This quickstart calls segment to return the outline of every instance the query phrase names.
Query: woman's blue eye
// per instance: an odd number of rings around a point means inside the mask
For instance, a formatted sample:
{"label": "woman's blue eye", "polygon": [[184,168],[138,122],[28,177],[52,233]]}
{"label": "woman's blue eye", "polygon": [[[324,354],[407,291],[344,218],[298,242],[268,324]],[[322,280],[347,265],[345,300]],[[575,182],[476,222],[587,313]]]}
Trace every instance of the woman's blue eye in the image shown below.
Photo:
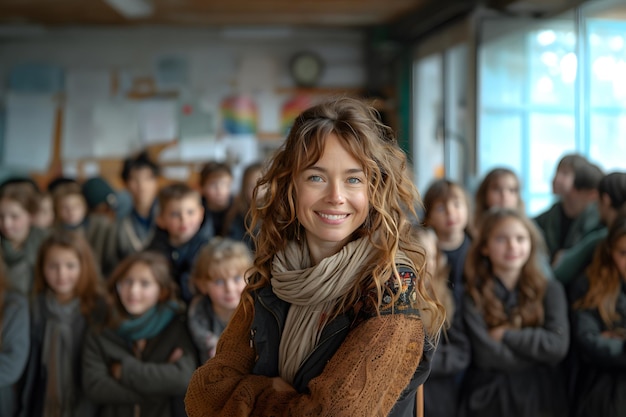
{"label": "woman's blue eye", "polygon": [[353,184],[357,184],[362,182],[360,178],[354,177],[352,177],[348,179],[348,183]]}
{"label": "woman's blue eye", "polygon": [[322,178],[320,176],[316,175],[313,175],[309,177],[309,180],[314,182],[318,182],[322,181]]}

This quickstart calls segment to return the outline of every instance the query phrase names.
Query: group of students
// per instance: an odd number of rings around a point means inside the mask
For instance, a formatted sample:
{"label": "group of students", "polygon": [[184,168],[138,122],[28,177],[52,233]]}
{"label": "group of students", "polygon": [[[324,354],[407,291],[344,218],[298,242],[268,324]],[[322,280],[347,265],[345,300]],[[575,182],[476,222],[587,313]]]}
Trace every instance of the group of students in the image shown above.
{"label": "group of students", "polygon": [[217,341],[238,305],[246,283],[245,273],[253,264],[251,241],[245,237],[245,216],[262,165],[252,163],[244,173],[241,195],[231,195],[232,172],[226,163],[208,162],[201,173],[200,192],[185,183],[170,183],[159,187],[159,167],[143,152],[126,159],[121,174],[133,203],[130,213],[116,217],[116,195],[100,178],[82,183],[68,179],[55,180],[44,194],[30,180],[21,178],[7,180],[0,188],[0,240],[2,260],[0,274],[0,416],[49,417],[82,416],[185,416],[183,398],[192,374],[198,365],[214,355]]}
{"label": "group of students", "polygon": [[553,191],[559,200],[546,211],[532,220],[526,216],[520,192],[520,180],[512,170],[497,167],[485,176],[471,201],[463,187],[446,179],[436,180],[424,194],[424,228],[417,231],[431,256],[430,273],[433,277],[433,289],[447,308],[447,325],[433,359],[429,378],[424,386],[425,415],[431,417],[458,416],[626,416],[626,245],[626,172],[615,172],[604,175],[598,167],[580,155],[565,155],[559,163],[553,181]]}
{"label": "group of students", "polygon": [[415,212],[420,203],[403,150],[372,108],[359,100],[340,98],[307,109],[297,119],[287,139],[267,165],[253,164],[245,170],[239,196],[230,196],[232,175],[225,164],[210,161],[201,172],[199,191],[181,182],[159,187],[159,169],[144,152],[126,160],[121,174],[133,202],[133,210],[112,221],[103,215],[111,206],[107,193],[67,180],[55,182],[44,198],[28,181],[11,181],[0,187],[0,242],[5,269],[0,272],[0,416],[132,416],[277,415],[328,416],[351,415],[412,416],[418,410],[416,392],[423,383],[425,416],[618,416],[626,414],[626,249],[626,172],[606,174],[580,155],[565,156],[558,165],[553,185],[559,202],[535,219],[526,218],[517,175],[508,169],[491,170],[476,192],[473,217],[467,191],[447,178],[435,181],[424,194],[422,216]]}
{"label": "group of students", "polygon": [[407,208],[414,218],[420,196],[410,178],[406,157],[388,127],[382,124],[375,109],[360,100],[344,98],[314,106],[298,117],[285,143],[263,170],[255,163],[244,172],[240,196],[218,198],[218,191],[229,190],[232,177],[221,163],[208,163],[201,172],[200,192],[181,182],[158,187],[158,169],[144,153],[125,161],[121,175],[133,200],[133,210],[112,222],[103,214],[112,211],[110,193],[101,191],[102,182],[54,181],[48,194],[49,224],[34,224],[45,207],[42,196],[29,181],[11,181],[0,187],[0,240],[7,271],[0,273],[0,415],[36,417],[262,415],[373,415],[408,416],[414,414],[417,387],[424,383],[445,312],[428,287],[428,276],[421,274],[425,252],[411,231]]}

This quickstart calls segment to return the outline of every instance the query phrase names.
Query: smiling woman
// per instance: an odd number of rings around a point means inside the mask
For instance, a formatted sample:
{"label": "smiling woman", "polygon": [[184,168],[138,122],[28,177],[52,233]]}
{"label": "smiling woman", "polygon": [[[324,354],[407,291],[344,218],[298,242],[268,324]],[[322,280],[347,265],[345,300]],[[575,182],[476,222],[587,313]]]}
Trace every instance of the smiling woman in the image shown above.
{"label": "smiling woman", "polygon": [[339,251],[345,244],[349,242],[355,230],[361,226],[367,218],[369,205],[367,184],[361,164],[344,148],[336,134],[330,134],[326,140],[324,152],[315,165],[303,171],[296,181],[297,193],[297,217],[305,230],[310,253],[314,263],[318,263],[323,259]]}
{"label": "smiling woman", "polygon": [[406,158],[389,129],[380,122],[376,111],[358,100],[343,98],[320,104],[305,111],[297,118],[283,147],[278,151],[256,188],[267,190],[263,199],[253,199],[251,230],[259,230],[254,235],[256,254],[250,280],[239,307],[219,341],[216,356],[196,371],[187,391],[186,408],[189,416],[247,416],[251,415],[334,416],[372,415],[410,416],[414,414],[416,389],[428,376],[430,357],[444,317],[443,307],[427,293],[426,275],[422,275],[425,253],[408,229],[410,225],[405,213],[420,201],[407,169]]}

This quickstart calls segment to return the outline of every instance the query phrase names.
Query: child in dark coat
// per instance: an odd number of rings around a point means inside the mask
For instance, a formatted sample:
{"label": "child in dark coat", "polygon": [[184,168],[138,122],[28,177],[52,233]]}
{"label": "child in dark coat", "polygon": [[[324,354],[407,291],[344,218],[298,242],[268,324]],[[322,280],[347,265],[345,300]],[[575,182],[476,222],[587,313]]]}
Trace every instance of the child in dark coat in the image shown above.
{"label": "child in dark coat", "polygon": [[626,216],[620,216],[613,223],[605,240],[601,243],[596,251],[591,265],[587,270],[585,279],[578,281],[573,290],[576,301],[572,312],[573,342],[579,354],[579,370],[576,380],[574,415],[578,417],[616,417],[626,415]]}
{"label": "child in dark coat", "polygon": [[192,278],[195,286],[200,294],[194,297],[189,307],[189,327],[195,344],[198,349],[202,364],[215,355],[215,351],[219,337],[225,328],[240,302],[241,295],[246,285],[245,273],[253,266],[252,255],[246,244],[228,238],[214,237],[200,252],[196,261]]}
{"label": "child in dark coat", "polygon": [[448,269],[448,282],[453,294],[455,304],[459,309],[462,303],[464,289],[463,270],[467,252],[471,244],[471,239],[470,235],[472,228],[469,211],[469,201],[465,190],[458,184],[446,179],[440,179],[431,184],[424,196],[424,203],[425,213],[424,224],[435,232],[437,239],[437,247],[445,257],[446,268]]}
{"label": "child in dark coat", "polygon": [[16,394],[16,384],[21,377],[28,359],[30,339],[29,330],[29,312],[27,298],[23,295],[8,289],[4,269],[0,261],[0,416],[14,416],[17,402]]}
{"label": "child in dark coat", "polygon": [[122,171],[121,176],[132,198],[132,211],[126,216],[120,219],[116,225],[116,250],[118,259],[122,260],[128,255],[141,251],[149,244],[153,237],[156,229],[157,208],[156,197],[158,192],[159,166],[149,158],[145,151],[136,156],[125,160]]}
{"label": "child in dark coat", "polygon": [[543,235],[549,253],[551,264],[555,265],[559,260],[563,250],[569,249],[590,233],[602,228],[596,203],[598,196],[597,188],[603,174],[599,167],[591,163],[581,156],[574,154],[563,157],[559,163],[553,182],[553,191],[555,195],[559,196],[559,200],[549,209],[535,218],[535,221]]}
{"label": "child in dark coat", "polygon": [[466,374],[464,393],[464,404],[470,417],[506,417],[567,416],[566,386],[558,364],[565,358],[569,344],[569,328],[566,297],[560,283],[546,278],[539,265],[537,257],[539,234],[530,220],[516,210],[496,209],[489,212],[482,222],[477,239],[473,244],[467,257],[465,272],[468,293],[465,298],[463,314],[472,349],[472,362]]}
{"label": "child in dark coat", "polygon": [[54,187],[53,197],[55,212],[55,229],[60,229],[81,232],[93,251],[94,256],[100,268],[102,275],[107,276],[115,266],[116,261],[115,252],[115,230],[110,219],[102,214],[89,213],[87,201],[79,184],[75,182],[69,181]]}
{"label": "child in dark coat", "polygon": [[200,173],[200,186],[203,206],[205,210],[204,215],[204,223],[212,223],[216,235],[222,236],[226,221],[227,215],[233,204],[232,186],[233,182],[233,175],[231,167],[226,162],[210,161],[204,165]]}
{"label": "child in dark coat", "polygon": [[0,244],[2,257],[6,266],[7,279],[9,287],[29,297],[32,291],[36,258],[40,246],[47,233],[33,225],[32,219],[39,209],[39,194],[30,183],[22,182],[8,184],[0,188]]}
{"label": "child in dark coat", "polygon": [[203,223],[203,210],[200,194],[184,183],[173,183],[161,189],[158,195],[159,213],[157,220],[158,229],[155,233],[152,242],[148,245],[148,249],[164,254],[171,264],[173,278],[180,288],[182,300],[189,303],[196,290],[190,281],[192,266],[200,249],[214,236],[214,230],[210,222]]}
{"label": "child in dark coat", "polygon": [[59,230],[50,235],[42,244],[38,255],[35,273],[34,298],[31,304],[31,346],[28,364],[22,385],[22,407],[18,415],[22,417],[62,416],[73,417],[86,417],[95,416],[95,409],[82,390],[80,363],[85,331],[88,325],[96,326],[102,324],[106,318],[107,307],[100,285],[99,275],[90,247],[79,233],[63,230]]}
{"label": "child in dark coat", "polygon": [[113,301],[113,320],[103,329],[90,327],[85,340],[82,365],[83,385],[86,396],[97,405],[100,417],[130,417],[139,415],[154,417],[184,416],[183,398],[188,382],[197,365],[197,355],[187,329],[183,305],[176,298],[176,287],[171,279],[168,262],[162,255],[151,252],[139,252],[130,256],[120,264],[111,277],[108,284],[108,292]]}
{"label": "child in dark coat", "polygon": [[437,248],[437,240],[436,235],[431,229],[416,229],[426,253],[426,271],[432,278],[433,291],[446,309],[446,318],[445,329],[440,337],[438,346],[432,360],[430,376],[424,386],[424,407],[425,415],[432,417],[456,417],[460,411],[460,393],[464,374],[470,362],[471,356],[470,344],[464,325],[461,306],[456,304],[451,290],[449,286],[448,273],[445,262],[445,258]]}

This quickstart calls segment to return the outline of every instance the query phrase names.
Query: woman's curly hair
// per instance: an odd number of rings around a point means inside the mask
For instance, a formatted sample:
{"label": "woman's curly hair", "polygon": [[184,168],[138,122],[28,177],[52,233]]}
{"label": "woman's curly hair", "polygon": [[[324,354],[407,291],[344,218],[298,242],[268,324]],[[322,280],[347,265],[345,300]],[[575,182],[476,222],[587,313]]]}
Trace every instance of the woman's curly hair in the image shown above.
{"label": "woman's curly hair", "polygon": [[[337,98],[312,107],[302,113],[296,120],[286,140],[273,157],[267,170],[257,184],[251,208],[252,223],[249,228],[254,240],[256,250],[254,266],[248,290],[252,291],[269,284],[273,257],[277,253],[284,250],[288,241],[297,240],[304,232],[296,216],[296,179],[301,172],[315,164],[323,154],[326,139],[333,133],[340,140],[343,146],[356,160],[361,162],[368,184],[369,210],[366,222],[354,232],[353,239],[367,237],[377,252],[376,264],[364,265],[352,288],[339,302],[334,312],[338,314],[356,304],[362,296],[373,291],[378,294],[378,307],[385,291],[385,284],[392,275],[399,279],[395,261],[398,250],[403,251],[410,259],[419,275],[416,285],[419,308],[431,311],[429,323],[424,323],[426,332],[430,335],[437,335],[445,316],[442,305],[428,294],[425,285],[426,274],[422,273],[424,258],[423,250],[410,230],[409,214],[416,217],[415,208],[421,204],[420,197],[410,177],[405,154],[399,146],[390,128],[382,123],[376,110],[359,100],[350,98]],[[256,192],[262,186],[266,192],[261,201],[256,200]],[[245,292],[243,297],[250,297],[250,292]]]}

